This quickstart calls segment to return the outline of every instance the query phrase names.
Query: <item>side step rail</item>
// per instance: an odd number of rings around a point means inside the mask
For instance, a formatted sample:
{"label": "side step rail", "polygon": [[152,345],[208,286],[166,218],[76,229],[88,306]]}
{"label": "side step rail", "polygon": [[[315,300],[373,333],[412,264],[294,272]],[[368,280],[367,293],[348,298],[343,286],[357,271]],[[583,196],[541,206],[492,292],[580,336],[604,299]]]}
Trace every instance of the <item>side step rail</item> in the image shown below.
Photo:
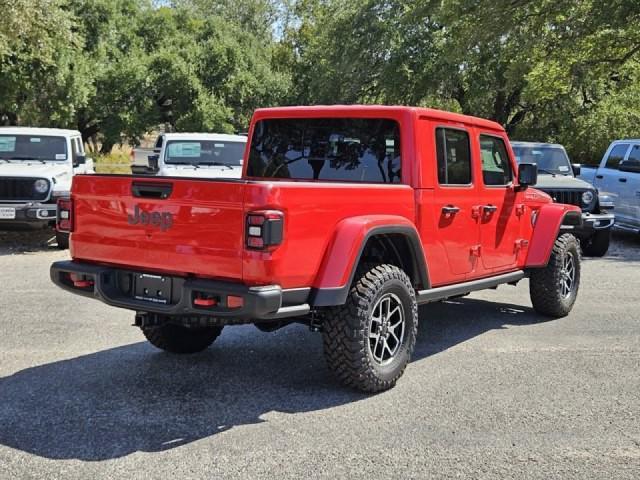
{"label": "side step rail", "polygon": [[417,302],[420,304],[428,303],[466,294],[474,291],[497,287],[502,284],[514,284],[518,282],[526,276],[525,272],[521,270],[493,277],[475,280],[459,284],[434,288],[417,292]]}

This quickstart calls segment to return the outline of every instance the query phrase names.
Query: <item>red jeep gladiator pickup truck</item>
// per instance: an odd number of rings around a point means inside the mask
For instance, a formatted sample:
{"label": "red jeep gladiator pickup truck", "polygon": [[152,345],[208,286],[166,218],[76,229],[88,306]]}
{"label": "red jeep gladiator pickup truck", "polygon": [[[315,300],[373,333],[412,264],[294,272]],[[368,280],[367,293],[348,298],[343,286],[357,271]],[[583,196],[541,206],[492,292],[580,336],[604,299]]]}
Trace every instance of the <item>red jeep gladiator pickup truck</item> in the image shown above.
{"label": "red jeep gladiator pickup truck", "polygon": [[431,109],[370,106],[272,108],[256,111],[252,120],[241,179],[195,179],[101,175],[75,176],[70,199],[60,201],[58,228],[70,231],[72,261],[55,262],[51,268],[51,279],[63,289],[136,312],[135,321],[151,344],[172,353],[193,353],[207,348],[219,335],[224,326],[250,323],[267,332],[293,322],[303,322],[322,332],[327,363],[343,383],[371,393],[392,387],[405,369],[416,343],[419,305],[529,278],[531,299],[536,312],[555,317],[567,315],[575,302],[580,280],[579,243],[569,232],[582,221],[578,207],[553,203],[549,196],[532,188],[538,175],[534,164],[517,165],[505,130],[491,121]]}

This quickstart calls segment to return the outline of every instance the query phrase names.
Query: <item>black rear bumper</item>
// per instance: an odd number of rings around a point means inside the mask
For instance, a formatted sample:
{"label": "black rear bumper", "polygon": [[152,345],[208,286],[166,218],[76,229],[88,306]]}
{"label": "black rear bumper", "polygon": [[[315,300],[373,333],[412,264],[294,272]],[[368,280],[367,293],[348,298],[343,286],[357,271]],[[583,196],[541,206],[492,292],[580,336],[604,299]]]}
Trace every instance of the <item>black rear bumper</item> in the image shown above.
{"label": "black rear bumper", "polygon": [[[70,292],[88,297],[95,298],[109,305],[139,312],[147,312],[173,316],[197,315],[228,319],[230,323],[242,323],[238,320],[271,320],[306,315],[310,310],[309,305],[305,303],[290,304],[292,300],[305,302],[309,289],[297,289],[293,291],[282,290],[279,285],[259,286],[250,286],[229,282],[169,276],[150,275],[140,272],[100,266],[73,261],[54,262],[50,269],[51,280],[58,286]],[[142,275],[166,280],[170,286],[166,300],[155,298],[142,299],[135,291],[135,284],[137,277]],[[193,300],[203,297],[214,299],[215,305],[201,306],[195,304]],[[228,305],[228,296],[242,299],[242,305],[233,308]],[[72,280],[71,273],[77,281]]]}

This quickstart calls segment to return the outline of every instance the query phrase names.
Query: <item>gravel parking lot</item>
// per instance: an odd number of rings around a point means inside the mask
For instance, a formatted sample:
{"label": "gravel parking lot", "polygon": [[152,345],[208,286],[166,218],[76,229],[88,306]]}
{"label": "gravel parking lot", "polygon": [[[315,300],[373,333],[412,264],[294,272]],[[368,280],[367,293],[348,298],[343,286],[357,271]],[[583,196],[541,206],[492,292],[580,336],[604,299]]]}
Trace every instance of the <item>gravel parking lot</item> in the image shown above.
{"label": "gravel parking lot", "polygon": [[640,477],[640,238],[618,234],[607,258],[584,261],[581,292],[573,313],[565,319],[549,321],[532,312],[526,282],[423,308],[415,357],[396,389],[371,397],[343,389],[332,379],[323,361],[320,337],[301,326],[291,326],[269,335],[250,326],[228,328],[208,352],[183,358],[162,353],[145,343],[139,330],[130,326],[133,314],[55,289],[48,276],[49,263],[69,255],[50,246],[47,232],[0,233],[0,414],[0,478],[130,478],[489,478],[636,479]]}

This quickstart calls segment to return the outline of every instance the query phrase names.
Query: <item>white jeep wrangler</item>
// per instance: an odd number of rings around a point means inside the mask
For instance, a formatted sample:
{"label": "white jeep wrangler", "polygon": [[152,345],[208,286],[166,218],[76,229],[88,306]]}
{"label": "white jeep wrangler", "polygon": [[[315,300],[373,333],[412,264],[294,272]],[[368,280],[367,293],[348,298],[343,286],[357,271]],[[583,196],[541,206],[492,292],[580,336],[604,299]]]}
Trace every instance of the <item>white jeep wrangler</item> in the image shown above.
{"label": "white jeep wrangler", "polygon": [[[80,132],[73,130],[51,129],[23,127],[0,127],[0,229],[32,226],[44,228],[55,225],[57,213],[57,199],[69,196],[73,175],[81,173],[94,173],[93,161],[86,158]],[[59,248],[68,248],[68,233],[56,232],[56,237]]]}

